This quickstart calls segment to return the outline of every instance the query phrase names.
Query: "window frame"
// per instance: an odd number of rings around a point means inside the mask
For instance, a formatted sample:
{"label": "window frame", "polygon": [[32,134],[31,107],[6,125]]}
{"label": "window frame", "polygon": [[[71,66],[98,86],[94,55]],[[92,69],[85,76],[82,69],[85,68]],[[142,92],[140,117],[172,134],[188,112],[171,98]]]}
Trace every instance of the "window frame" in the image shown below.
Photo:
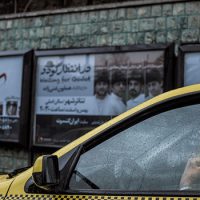
{"label": "window frame", "polygon": [[[200,103],[200,91],[196,92],[192,92],[167,99],[158,102],[139,111],[135,113],[131,114],[127,117],[114,124],[108,128],[100,132],[96,135],[78,146],[82,146],[77,157],[79,159],[81,155],[94,147],[107,140],[113,136],[118,134],[122,131],[151,117],[164,112],[170,110]],[[148,191],[136,191],[116,190],[94,189],[81,189],[73,190],[69,189],[69,183],[73,172],[76,166],[75,164],[69,173],[67,177],[69,178],[66,182],[68,185],[65,185],[62,189],[63,192],[69,194],[82,194],[113,195],[151,195],[161,195],[166,195],[185,196],[198,196],[200,191]],[[76,163],[77,165],[78,159]]]}

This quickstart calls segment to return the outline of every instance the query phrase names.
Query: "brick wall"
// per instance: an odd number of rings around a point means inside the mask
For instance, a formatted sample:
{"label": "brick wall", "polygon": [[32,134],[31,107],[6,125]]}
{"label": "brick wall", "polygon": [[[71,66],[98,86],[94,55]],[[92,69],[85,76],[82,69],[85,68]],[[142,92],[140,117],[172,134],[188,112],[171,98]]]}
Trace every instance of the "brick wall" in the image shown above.
{"label": "brick wall", "polygon": [[[148,44],[176,42],[176,49],[181,42],[199,42],[200,20],[200,1],[187,1],[189,2],[169,3],[152,5],[140,6],[126,5],[125,7],[113,8],[116,6],[99,6],[95,7],[67,9],[63,11],[50,11],[46,13],[32,13],[24,15],[4,16],[0,17],[0,50],[14,50],[34,48],[46,49],[53,48],[87,47],[100,46],[139,44]],[[7,171],[12,168],[21,167],[28,164],[28,154],[25,150],[5,149],[0,146],[0,171]]]}

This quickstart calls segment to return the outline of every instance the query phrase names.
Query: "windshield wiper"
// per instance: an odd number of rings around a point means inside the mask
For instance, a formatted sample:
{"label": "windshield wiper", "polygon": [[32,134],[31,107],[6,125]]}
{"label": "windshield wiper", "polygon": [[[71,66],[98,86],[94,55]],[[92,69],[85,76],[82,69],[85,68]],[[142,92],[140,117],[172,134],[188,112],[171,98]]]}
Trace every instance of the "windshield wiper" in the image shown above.
{"label": "windshield wiper", "polygon": [[0,175],[7,175],[9,173],[5,172],[0,172]]}
{"label": "windshield wiper", "polygon": [[25,167],[13,170],[12,172],[7,173],[10,179],[11,178],[12,178],[18,174],[28,169],[29,167],[30,169],[30,166],[26,166],[28,167]]}

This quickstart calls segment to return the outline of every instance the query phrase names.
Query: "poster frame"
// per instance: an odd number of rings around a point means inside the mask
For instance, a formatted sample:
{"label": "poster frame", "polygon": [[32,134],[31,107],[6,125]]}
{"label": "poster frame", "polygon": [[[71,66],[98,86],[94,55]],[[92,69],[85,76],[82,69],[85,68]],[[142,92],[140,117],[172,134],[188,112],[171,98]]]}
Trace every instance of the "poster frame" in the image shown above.
{"label": "poster frame", "polygon": [[17,57],[21,56],[22,58],[22,70],[21,91],[20,105],[19,118],[19,124],[18,139],[16,140],[10,138],[6,139],[4,139],[0,137],[0,144],[3,146],[9,147],[13,147],[13,144],[17,147],[28,149],[29,147],[29,140],[28,135],[29,137],[30,124],[30,120],[31,116],[30,116],[31,96],[31,85],[32,79],[33,59],[33,50],[29,49],[27,50],[16,50],[10,51],[12,50],[4,51],[0,51],[0,59],[2,58]]}
{"label": "poster frame", "polygon": [[184,77],[185,73],[184,69],[185,65],[185,55],[188,53],[200,53],[200,43],[183,43],[179,46],[178,53],[178,63],[177,67],[178,65],[176,72],[176,86],[177,88],[185,86],[184,85],[184,80],[185,82]]}
{"label": "poster frame", "polygon": [[90,54],[123,53],[133,52],[158,51],[163,51],[164,53],[164,63],[163,61],[164,69],[164,76],[163,81],[164,85],[163,88],[164,92],[175,88],[176,83],[175,82],[175,77],[174,58],[175,58],[174,53],[174,43],[169,43],[165,44],[161,44],[141,45],[133,45],[119,46],[101,47],[79,48],[56,49],[45,49],[47,50],[38,49],[34,52],[35,54],[34,60],[33,83],[32,97],[32,101],[31,114],[32,112],[31,121],[31,128],[32,126],[31,133],[31,141],[32,148],[40,148],[44,147],[45,149],[49,147],[50,148],[58,148],[63,147],[59,145],[39,144],[36,142],[34,142],[35,120],[35,116],[36,91],[37,69],[38,68],[37,64],[38,58],[42,57],[51,56],[58,56],[79,55]]}

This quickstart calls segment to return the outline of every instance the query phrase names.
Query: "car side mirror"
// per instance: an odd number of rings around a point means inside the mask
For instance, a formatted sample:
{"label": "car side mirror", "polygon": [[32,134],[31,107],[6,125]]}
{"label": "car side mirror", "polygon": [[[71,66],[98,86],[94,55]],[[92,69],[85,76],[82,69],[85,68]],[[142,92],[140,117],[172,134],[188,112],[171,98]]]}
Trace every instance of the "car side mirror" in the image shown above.
{"label": "car side mirror", "polygon": [[37,158],[33,166],[33,168],[32,177],[35,184],[39,187],[43,189],[49,189],[49,187],[55,186],[59,184],[60,176],[59,172],[58,159],[56,155],[46,155],[42,156],[39,156],[41,157]]}

